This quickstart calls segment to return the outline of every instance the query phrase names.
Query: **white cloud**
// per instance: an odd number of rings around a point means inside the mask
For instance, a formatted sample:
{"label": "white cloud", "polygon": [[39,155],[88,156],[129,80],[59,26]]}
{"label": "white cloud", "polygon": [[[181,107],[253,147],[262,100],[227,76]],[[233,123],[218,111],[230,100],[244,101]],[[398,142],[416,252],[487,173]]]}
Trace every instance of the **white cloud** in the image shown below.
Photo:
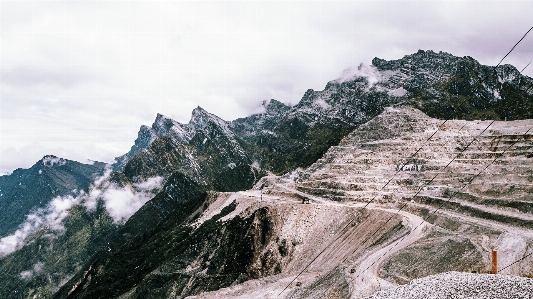
{"label": "white cloud", "polygon": [[103,195],[103,199],[105,203],[105,208],[116,223],[123,223],[147,202],[151,197],[150,195],[141,192],[137,193],[132,190],[128,188],[123,189],[119,189],[109,188]]}
{"label": "white cloud", "polygon": [[80,201],[80,197],[74,197],[69,195],[64,197],[57,197],[51,200],[51,201],[45,208],[41,208],[34,212],[26,216],[26,219],[13,234],[0,239],[0,257],[3,257],[15,251],[24,244],[25,239],[35,232],[41,227],[44,226],[57,233],[64,231],[64,227],[62,222],[67,215],[68,217],[68,210]]}
{"label": "white cloud", "polygon": [[379,82],[381,78],[380,74],[376,67],[370,65],[370,66],[362,63],[357,67],[353,67],[345,69],[339,78],[336,79],[337,82],[340,83],[354,79],[360,77],[364,77],[368,81],[369,87]]}
{"label": "white cloud", "polygon": [[89,211],[94,211],[99,200],[103,201],[104,206],[109,214],[114,220],[115,223],[124,223],[128,219],[160,190],[163,181],[163,177],[153,177],[141,182],[136,183],[131,186],[125,186],[123,189],[110,182],[111,170],[107,170],[105,174],[94,182],[90,189],[89,194],[82,199],[81,204]]}
{"label": "white cloud", "polygon": [[[48,205],[26,216],[26,219],[13,234],[0,239],[0,258],[10,254],[24,245],[27,237],[34,233],[43,226],[49,229],[52,234],[60,234],[64,232],[65,228],[62,221],[69,215],[69,210],[76,205],[83,205],[87,211],[91,212],[95,210],[99,200],[102,200],[107,211],[117,224],[122,224],[128,219],[160,190],[163,180],[161,177],[156,177],[150,178],[145,181],[121,188],[110,182],[111,170],[108,169],[103,176],[96,179],[91,186],[88,194],[81,192],[76,197],[69,195],[52,199]],[[22,272],[21,277],[29,275],[28,273]]]}
{"label": "white cloud", "polygon": [[31,279],[34,275],[38,274],[41,272],[44,265],[42,262],[37,262],[39,263],[34,264],[33,268],[29,270],[21,272],[19,275],[22,280],[27,280]]}
{"label": "white cloud", "polygon": [[160,190],[163,181],[162,177],[153,177],[139,183],[134,184],[133,188],[128,186],[124,188],[118,188],[111,186],[102,193],[101,197],[104,202],[105,208],[116,223],[124,223],[148,201],[154,196],[156,192]]}
{"label": "white cloud", "polygon": [[153,177],[151,178],[150,178],[145,181],[137,183],[134,184],[135,188],[142,192],[150,192],[152,191],[160,188],[162,183],[163,179],[162,177]]}

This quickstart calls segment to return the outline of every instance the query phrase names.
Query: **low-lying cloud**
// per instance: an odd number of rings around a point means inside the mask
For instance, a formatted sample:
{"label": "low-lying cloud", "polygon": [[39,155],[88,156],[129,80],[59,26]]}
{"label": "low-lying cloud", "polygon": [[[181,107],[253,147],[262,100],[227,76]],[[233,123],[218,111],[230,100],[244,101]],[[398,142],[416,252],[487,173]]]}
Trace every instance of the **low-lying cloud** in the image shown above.
{"label": "low-lying cloud", "polygon": [[124,223],[128,219],[149,200],[151,199],[160,188],[163,180],[161,177],[154,177],[142,182],[134,184],[131,186],[119,187],[115,184],[109,181],[109,177],[112,172],[108,171],[103,176],[95,182],[96,188],[93,188],[85,198],[82,203],[89,212],[95,210],[98,201],[103,201],[106,210],[113,219],[115,223],[120,224]]}
{"label": "low-lying cloud", "polygon": [[37,262],[39,263],[34,264],[32,268],[32,269],[21,272],[19,275],[22,280],[27,280],[31,279],[34,275],[38,274],[41,272],[44,265],[42,262]]}
{"label": "low-lying cloud", "polygon": [[381,80],[381,76],[378,70],[374,66],[368,65],[361,63],[358,67],[354,67],[345,69],[340,77],[335,80],[340,83],[352,80],[359,77],[365,77],[370,87],[375,84]]}
{"label": "low-lying cloud", "polygon": [[110,188],[105,191],[102,197],[105,203],[106,210],[116,223],[121,223],[126,221],[148,201],[154,196],[153,191],[157,190],[161,187],[162,177],[155,177],[138,184],[133,184],[134,188],[130,188],[126,187],[121,189]]}
{"label": "low-lying cloud", "polygon": [[[102,201],[105,208],[116,224],[122,224],[127,220],[159,191],[162,184],[163,179],[159,177],[150,178],[145,181],[124,187],[120,187],[110,181],[111,170],[108,170],[104,175],[96,179],[89,189],[89,193],[82,192],[75,196],[69,195],[52,199],[48,205],[26,216],[26,219],[13,234],[0,239],[0,258],[8,255],[17,250],[24,245],[26,238],[41,228],[46,228],[53,234],[60,234],[66,230],[63,224],[63,220],[68,216],[71,208],[77,205],[81,205],[89,212],[94,212],[99,201]],[[28,277],[29,274],[24,272],[21,277]]]}
{"label": "low-lying cloud", "polygon": [[65,229],[62,222],[68,215],[70,208],[79,203],[80,197],[74,197],[69,195],[64,197],[57,197],[51,200],[51,201],[45,208],[41,208],[34,212],[26,216],[26,220],[20,225],[18,230],[13,234],[0,239],[0,257],[3,257],[17,250],[24,242],[27,237],[32,234],[40,228],[45,227],[52,231],[59,232],[63,232]]}

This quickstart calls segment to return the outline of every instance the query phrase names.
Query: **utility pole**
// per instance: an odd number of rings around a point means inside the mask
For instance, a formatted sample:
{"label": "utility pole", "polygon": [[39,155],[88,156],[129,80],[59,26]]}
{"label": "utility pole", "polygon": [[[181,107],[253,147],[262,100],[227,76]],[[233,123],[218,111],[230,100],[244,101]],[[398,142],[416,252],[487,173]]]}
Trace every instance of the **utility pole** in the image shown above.
{"label": "utility pole", "polygon": [[496,250],[492,250],[492,266],[491,273],[493,274],[497,274],[497,252]]}

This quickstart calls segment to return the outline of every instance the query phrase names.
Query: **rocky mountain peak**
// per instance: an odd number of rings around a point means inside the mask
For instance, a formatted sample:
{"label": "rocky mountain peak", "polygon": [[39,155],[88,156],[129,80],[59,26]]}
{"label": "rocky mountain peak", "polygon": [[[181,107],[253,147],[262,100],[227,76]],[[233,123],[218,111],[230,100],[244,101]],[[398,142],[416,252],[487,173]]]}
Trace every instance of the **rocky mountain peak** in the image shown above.
{"label": "rocky mountain peak", "polygon": [[191,119],[188,125],[191,130],[196,131],[202,131],[206,129],[211,126],[218,128],[225,134],[229,136],[233,136],[233,133],[229,129],[227,124],[229,123],[215,115],[208,112],[204,109],[199,106],[193,110]]}
{"label": "rocky mountain peak", "polygon": [[156,119],[153,124],[152,128],[155,132],[157,136],[162,136],[166,135],[170,133],[173,127],[181,127],[180,123],[170,118],[158,113]]}
{"label": "rocky mountain peak", "polygon": [[[413,54],[407,55],[400,59],[389,61],[375,57],[372,61],[372,65],[376,67],[380,70],[387,70],[410,69],[414,70],[420,68],[429,70],[429,67],[438,65],[447,66],[451,66],[456,65],[461,58],[445,52],[439,52],[419,50],[419,51]],[[470,56],[469,58],[473,60]]]}
{"label": "rocky mountain peak", "polygon": [[138,137],[135,141],[135,145],[139,147],[145,147],[149,145],[157,136],[156,132],[151,128],[145,125],[142,125],[138,133]]}
{"label": "rocky mountain peak", "polygon": [[53,155],[45,155],[40,161],[41,164],[48,167],[59,166],[65,165],[68,162],[65,159],[57,157]]}
{"label": "rocky mountain peak", "polygon": [[200,123],[209,121],[209,119],[219,119],[218,117],[206,111],[206,110],[199,106],[192,110],[190,124],[198,124]]}
{"label": "rocky mountain peak", "polygon": [[273,115],[273,116],[282,114],[289,110],[290,106],[286,105],[283,103],[274,99],[272,99],[268,101],[263,101],[262,105],[265,109],[265,114],[269,115]]}

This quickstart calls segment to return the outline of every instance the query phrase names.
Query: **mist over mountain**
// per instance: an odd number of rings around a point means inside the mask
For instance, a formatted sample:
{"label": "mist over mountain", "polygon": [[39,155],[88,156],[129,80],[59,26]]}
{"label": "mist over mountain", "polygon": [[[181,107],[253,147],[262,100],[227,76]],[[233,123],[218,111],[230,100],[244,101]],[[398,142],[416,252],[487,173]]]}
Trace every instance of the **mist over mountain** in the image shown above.
{"label": "mist over mountain", "polygon": [[96,177],[102,174],[106,163],[96,162],[92,164],[84,164],[50,155],[44,157],[28,169],[17,169],[11,175],[0,176],[0,237],[13,233],[16,228],[25,218],[31,212],[44,207],[49,203],[52,198],[70,195],[75,195],[80,192],[89,187]]}
{"label": "mist over mountain", "polygon": [[[457,57],[445,52],[420,51],[397,60],[373,59],[372,64],[349,68],[319,91],[308,90],[297,105],[288,106],[274,99],[263,102],[263,112],[228,122],[199,107],[193,110],[190,121],[184,125],[159,113],[151,127],[142,126],[131,150],[106,167],[102,162],[86,165],[48,155],[28,170],[19,170],[0,179],[0,210],[12,216],[3,220],[1,244],[18,240],[0,259],[0,295],[5,298],[180,298],[197,295],[201,298],[274,298],[288,286],[282,298],[307,298],[354,295],[367,297],[376,291],[376,285],[404,284],[417,277],[449,271],[487,272],[485,251],[494,246],[508,253],[504,261],[529,254],[533,248],[532,219],[533,146],[527,129],[533,125],[533,79],[522,75],[512,65],[484,66],[471,57]],[[527,263],[510,268],[512,274],[526,276],[533,270]],[[484,175],[475,175],[496,156],[501,160]],[[364,267],[389,248],[382,261]],[[445,263],[454,255],[463,256],[455,263]],[[429,212],[440,206],[443,212],[432,216]],[[380,188],[395,174],[387,189]],[[437,250],[443,254],[428,260]],[[445,164],[452,159],[459,159],[449,166]]]}

